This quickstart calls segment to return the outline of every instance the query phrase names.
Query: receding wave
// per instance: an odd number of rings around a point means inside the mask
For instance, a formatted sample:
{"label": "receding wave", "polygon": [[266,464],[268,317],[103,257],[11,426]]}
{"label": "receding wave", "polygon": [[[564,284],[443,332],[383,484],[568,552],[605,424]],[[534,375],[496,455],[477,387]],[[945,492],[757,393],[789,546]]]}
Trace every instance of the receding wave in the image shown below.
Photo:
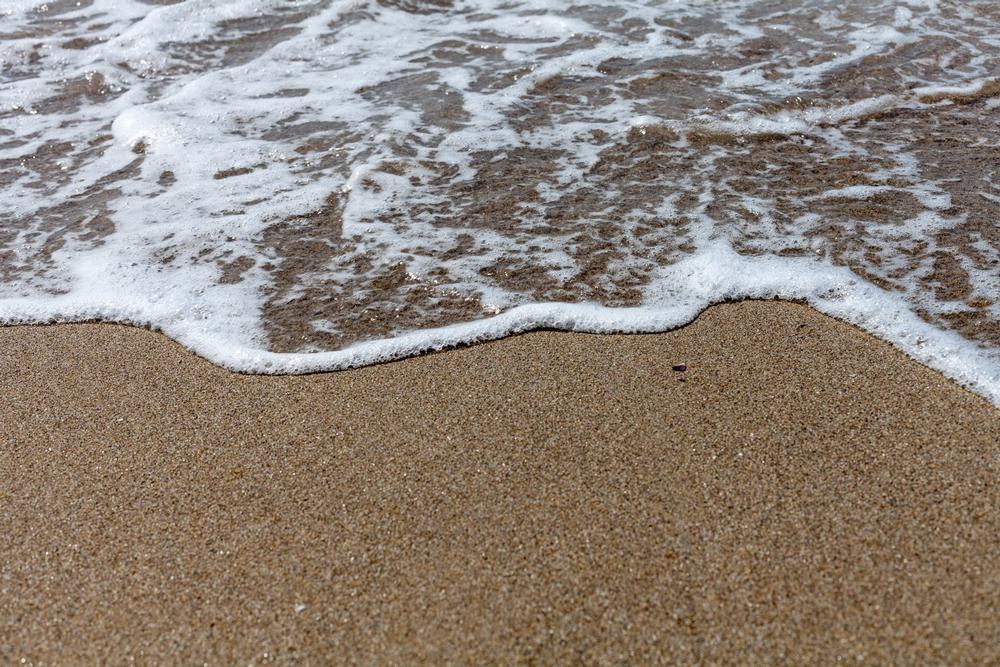
{"label": "receding wave", "polygon": [[1000,5],[991,1],[692,0],[577,4],[536,1],[360,0],[8,0],[0,10],[0,317],[5,323],[98,319],[152,325],[220,364],[248,372],[294,372],[341,368],[542,326],[593,331],[655,331],[683,324],[715,300],[748,297],[797,297],[881,336],[1000,404],[1000,59]]}

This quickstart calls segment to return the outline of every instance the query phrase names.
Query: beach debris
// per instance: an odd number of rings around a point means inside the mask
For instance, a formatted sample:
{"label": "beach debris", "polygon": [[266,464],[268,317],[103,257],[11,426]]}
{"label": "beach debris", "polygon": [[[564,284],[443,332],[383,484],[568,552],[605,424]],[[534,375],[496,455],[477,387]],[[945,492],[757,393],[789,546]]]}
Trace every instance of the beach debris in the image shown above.
{"label": "beach debris", "polygon": [[683,363],[679,364],[676,364],[672,366],[672,370],[674,371],[681,372],[685,372],[687,369],[687,365]]}
{"label": "beach debris", "polygon": [[301,603],[294,605],[293,609],[296,614],[300,613],[306,609],[306,605],[302,603]]}

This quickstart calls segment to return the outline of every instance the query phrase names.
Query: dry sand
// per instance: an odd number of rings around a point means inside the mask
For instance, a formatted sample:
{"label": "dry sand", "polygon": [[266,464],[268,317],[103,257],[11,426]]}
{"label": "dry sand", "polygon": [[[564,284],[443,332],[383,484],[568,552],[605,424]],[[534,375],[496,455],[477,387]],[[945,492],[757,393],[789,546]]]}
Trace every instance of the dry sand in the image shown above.
{"label": "dry sand", "polygon": [[1000,661],[1000,411],[860,331],[796,304],[750,302],[713,307],[689,327],[659,336],[598,336],[543,332],[344,373],[285,378],[243,377],[218,369],[156,333],[106,324],[0,329],[2,385],[0,472],[0,662],[250,662],[503,663],[799,662],[870,661],[979,663]]}

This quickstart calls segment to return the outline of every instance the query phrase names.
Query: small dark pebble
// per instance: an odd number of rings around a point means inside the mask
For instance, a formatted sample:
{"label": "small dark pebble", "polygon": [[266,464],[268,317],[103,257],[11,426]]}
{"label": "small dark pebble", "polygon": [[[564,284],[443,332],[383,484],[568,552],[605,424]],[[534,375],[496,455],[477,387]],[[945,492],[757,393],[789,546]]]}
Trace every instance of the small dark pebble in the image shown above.
{"label": "small dark pebble", "polygon": [[672,370],[680,372],[683,372],[687,370],[687,365],[685,364],[677,364],[672,366]]}

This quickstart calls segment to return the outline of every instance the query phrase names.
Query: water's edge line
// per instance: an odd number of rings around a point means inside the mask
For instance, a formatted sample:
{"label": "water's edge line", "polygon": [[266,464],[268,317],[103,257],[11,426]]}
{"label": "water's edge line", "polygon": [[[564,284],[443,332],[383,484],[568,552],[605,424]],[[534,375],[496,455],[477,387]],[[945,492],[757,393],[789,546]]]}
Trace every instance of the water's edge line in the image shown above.
{"label": "water's edge line", "polygon": [[[833,308],[819,300],[792,294],[734,294],[710,302],[695,310],[690,317],[676,324],[660,325],[649,322],[622,326],[622,316],[632,311],[641,311],[648,317],[650,313],[646,308],[615,308],[590,304],[543,303],[518,306],[491,318],[427,329],[390,338],[366,341],[344,349],[330,352],[294,353],[278,353],[246,347],[229,348],[224,352],[205,338],[170,326],[160,326],[150,319],[83,316],[77,318],[53,317],[40,322],[0,315],[0,327],[39,327],[69,324],[102,324],[134,327],[162,334],[209,363],[238,374],[270,376],[317,374],[393,362],[421,355],[466,347],[540,330],[601,335],[637,334],[642,335],[665,333],[689,326],[709,309],[724,304],[750,301],[794,303],[807,306],[821,314],[848,325],[889,345],[911,360],[940,373],[958,386],[983,398],[1000,410],[1000,379],[993,377],[977,377],[955,372],[945,356],[915,354],[912,345],[892,339],[885,330],[868,328],[841,308]],[[590,318],[604,310],[609,318],[603,323],[595,323]],[[574,314],[586,316],[592,326],[582,326],[575,321]],[[932,328],[931,332],[951,335]]]}
{"label": "water's edge line", "polygon": [[865,282],[844,266],[834,266],[819,258],[782,258],[739,255],[726,241],[718,240],[696,255],[665,268],[644,288],[643,307],[611,307],[590,303],[533,303],[514,306],[492,317],[360,342],[336,351],[286,353],[266,351],[258,338],[234,338],[231,330],[216,330],[189,309],[179,309],[174,301],[159,302],[142,298],[73,293],[40,299],[27,297],[0,299],[0,324],[20,324],[95,321],[134,325],[158,330],[216,365],[238,372],[273,375],[314,373],[368,365],[544,328],[591,333],[658,333],[688,324],[714,303],[744,299],[780,299],[804,301],[818,311],[854,325],[896,347],[911,358],[938,371],[1000,407],[1000,351],[985,348],[922,320],[903,296]]}

